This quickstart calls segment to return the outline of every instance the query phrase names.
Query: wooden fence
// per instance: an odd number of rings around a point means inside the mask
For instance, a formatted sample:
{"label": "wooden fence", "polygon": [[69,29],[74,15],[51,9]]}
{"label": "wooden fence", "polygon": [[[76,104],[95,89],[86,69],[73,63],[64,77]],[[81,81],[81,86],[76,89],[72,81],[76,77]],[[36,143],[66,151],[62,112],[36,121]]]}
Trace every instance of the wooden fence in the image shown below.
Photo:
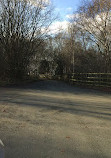
{"label": "wooden fence", "polygon": [[97,86],[102,87],[111,87],[111,73],[75,73],[73,74],[65,74],[62,76],[58,76],[58,78],[66,81],[69,81],[76,84],[83,85]]}

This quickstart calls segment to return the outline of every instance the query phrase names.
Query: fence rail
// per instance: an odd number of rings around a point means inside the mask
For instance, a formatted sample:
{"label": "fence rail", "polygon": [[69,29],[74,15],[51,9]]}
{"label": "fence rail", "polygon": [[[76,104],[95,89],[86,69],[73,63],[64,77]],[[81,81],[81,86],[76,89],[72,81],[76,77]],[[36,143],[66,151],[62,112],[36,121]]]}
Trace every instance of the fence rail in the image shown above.
{"label": "fence rail", "polygon": [[61,76],[58,76],[58,79],[62,79],[68,81],[69,81],[76,84],[85,85],[97,86],[102,87],[111,87],[111,73],[76,73],[72,74],[65,74]]}

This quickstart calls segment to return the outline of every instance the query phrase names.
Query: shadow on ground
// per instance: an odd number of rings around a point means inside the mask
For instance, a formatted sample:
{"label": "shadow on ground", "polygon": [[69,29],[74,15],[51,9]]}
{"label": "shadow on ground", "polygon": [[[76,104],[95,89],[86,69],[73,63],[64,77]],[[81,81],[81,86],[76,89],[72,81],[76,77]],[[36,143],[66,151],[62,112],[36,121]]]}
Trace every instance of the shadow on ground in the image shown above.
{"label": "shadow on ground", "polygon": [[0,89],[0,138],[2,138],[5,144],[6,158],[110,158],[111,152],[110,148],[111,144],[111,135],[110,137],[111,129],[111,96],[105,93],[99,92],[95,90],[79,88],[67,84],[62,82],[56,81],[45,81],[47,80],[33,83],[19,87],[17,86],[11,86]]}
{"label": "shadow on ground", "polygon": [[15,87],[6,88],[4,93],[1,94],[0,98],[0,102],[4,102],[12,105],[16,104],[26,106],[34,106],[40,108],[42,109],[40,110],[55,110],[59,113],[70,113],[72,114],[92,117],[111,120],[111,96],[105,93],[96,91],[97,90],[92,90],[74,87],[65,83],[56,81],[39,81],[41,82],[34,83],[23,87],[19,87],[15,86]]}

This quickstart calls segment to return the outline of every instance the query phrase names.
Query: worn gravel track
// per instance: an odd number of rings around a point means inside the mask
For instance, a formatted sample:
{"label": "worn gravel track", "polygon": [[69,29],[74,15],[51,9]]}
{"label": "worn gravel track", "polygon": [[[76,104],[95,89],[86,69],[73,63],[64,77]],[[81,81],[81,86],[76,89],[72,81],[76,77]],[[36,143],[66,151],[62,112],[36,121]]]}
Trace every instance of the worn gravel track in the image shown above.
{"label": "worn gravel track", "polygon": [[62,82],[56,81],[41,81],[36,83],[32,83],[26,86],[20,87],[16,87],[0,88],[0,137],[5,145],[6,158],[111,158],[111,98],[110,94],[107,94],[93,90],[80,88],[75,87]]}

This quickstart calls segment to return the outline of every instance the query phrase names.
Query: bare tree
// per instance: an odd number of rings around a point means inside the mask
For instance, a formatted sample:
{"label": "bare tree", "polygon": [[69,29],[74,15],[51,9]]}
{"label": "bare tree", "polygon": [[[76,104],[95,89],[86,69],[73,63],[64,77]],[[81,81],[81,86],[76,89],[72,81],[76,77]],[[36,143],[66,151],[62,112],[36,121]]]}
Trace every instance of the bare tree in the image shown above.
{"label": "bare tree", "polygon": [[82,32],[86,32],[88,36],[92,41],[94,43],[98,46],[98,49],[99,51],[103,56],[105,60],[105,72],[109,72],[110,71],[111,53],[111,28],[110,30],[111,24],[111,12],[110,14],[111,6],[111,0],[91,0],[89,1],[85,1],[84,4],[81,5],[78,10],[77,16],[73,17],[75,18],[73,19],[81,30]]}
{"label": "bare tree", "polygon": [[1,54],[4,56],[5,66],[7,70],[4,72],[7,74],[12,78],[19,78],[23,77],[26,72],[27,74],[27,69],[30,62],[31,57],[37,52],[37,49],[45,38],[45,36],[49,27],[55,18],[53,15],[53,9],[50,4],[43,0],[39,0],[35,3],[31,3],[31,1],[27,0],[4,0],[0,1],[0,39],[1,43],[0,46]]}

